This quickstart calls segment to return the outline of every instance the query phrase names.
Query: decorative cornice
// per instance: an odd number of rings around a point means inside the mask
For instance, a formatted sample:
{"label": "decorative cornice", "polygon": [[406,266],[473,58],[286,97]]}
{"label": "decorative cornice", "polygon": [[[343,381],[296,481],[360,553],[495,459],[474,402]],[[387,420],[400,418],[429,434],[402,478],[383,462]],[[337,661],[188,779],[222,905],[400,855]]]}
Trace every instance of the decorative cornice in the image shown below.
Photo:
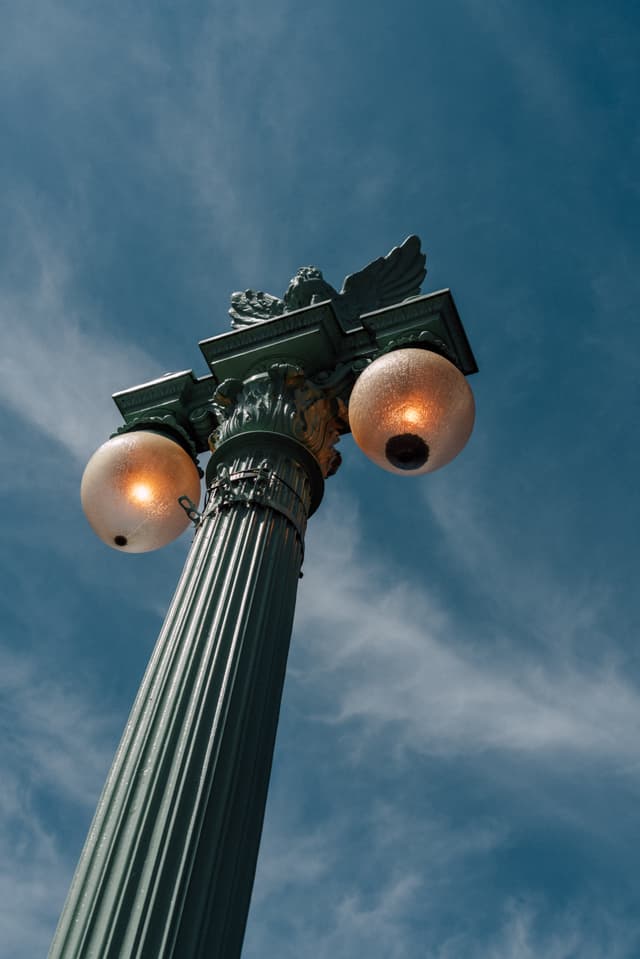
{"label": "decorative cornice", "polygon": [[451,362],[455,364],[455,358],[447,345],[443,340],[427,330],[423,330],[418,333],[409,333],[399,337],[394,338],[388,341],[378,355],[380,356],[393,351],[404,348],[424,348],[440,354]]}
{"label": "decorative cornice", "polygon": [[114,394],[114,400],[121,412],[125,415],[139,407],[141,395],[147,405],[157,405],[167,400],[172,401],[179,395],[183,395],[198,384],[191,370],[176,373],[170,373],[134,388],[120,391]]}
{"label": "decorative cornice", "polygon": [[201,341],[200,346],[207,360],[227,353],[226,344],[232,344],[234,350],[244,347],[254,348],[257,344],[270,342],[277,336],[287,333],[294,333],[306,330],[310,325],[331,325],[339,329],[335,313],[329,300],[293,312],[287,313],[251,327],[221,334]]}

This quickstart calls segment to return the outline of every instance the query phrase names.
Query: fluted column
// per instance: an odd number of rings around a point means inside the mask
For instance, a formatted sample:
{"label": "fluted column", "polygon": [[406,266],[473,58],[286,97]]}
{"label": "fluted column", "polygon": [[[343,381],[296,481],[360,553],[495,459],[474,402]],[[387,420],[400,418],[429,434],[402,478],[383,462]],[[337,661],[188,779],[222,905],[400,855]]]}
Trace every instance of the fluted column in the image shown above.
{"label": "fluted column", "polygon": [[220,387],[212,403],[218,421],[208,479],[208,498],[181,579],[144,678],[102,796],[50,952],[50,959],[237,959],[241,951],[262,826],[308,515],[321,501],[323,478],[337,467],[338,404],[306,382],[301,371],[280,364],[245,381],[228,381]]}

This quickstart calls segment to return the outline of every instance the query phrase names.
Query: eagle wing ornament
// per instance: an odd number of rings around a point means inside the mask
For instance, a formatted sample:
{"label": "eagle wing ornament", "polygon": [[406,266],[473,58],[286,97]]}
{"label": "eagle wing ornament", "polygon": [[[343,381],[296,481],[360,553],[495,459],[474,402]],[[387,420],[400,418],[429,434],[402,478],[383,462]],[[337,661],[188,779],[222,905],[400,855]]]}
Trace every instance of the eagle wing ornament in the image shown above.
{"label": "eagle wing ornament", "polygon": [[325,281],[320,270],[313,266],[301,267],[292,279],[282,299],[260,291],[249,290],[232,293],[230,313],[233,329],[246,328],[311,304],[330,300],[336,313],[343,323],[353,322],[364,314],[419,294],[421,285],[426,275],[426,256],[421,250],[421,240],[413,234],[386,255],[375,260],[360,271],[346,277],[340,293]]}

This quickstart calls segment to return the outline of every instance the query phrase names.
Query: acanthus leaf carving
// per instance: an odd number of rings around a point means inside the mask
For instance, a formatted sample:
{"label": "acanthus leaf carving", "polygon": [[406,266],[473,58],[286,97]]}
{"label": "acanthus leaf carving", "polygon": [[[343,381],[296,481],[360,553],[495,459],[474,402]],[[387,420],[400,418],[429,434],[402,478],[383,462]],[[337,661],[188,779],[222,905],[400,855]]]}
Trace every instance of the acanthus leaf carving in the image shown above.
{"label": "acanthus leaf carving", "polygon": [[325,477],[334,474],[341,461],[340,454],[334,448],[347,424],[346,403],[331,389],[325,389],[307,379],[301,368],[289,363],[275,363],[264,372],[252,375],[245,380],[229,379],[220,384],[212,400],[212,408],[219,424],[210,436],[210,447],[213,451],[232,437],[244,432],[263,431],[282,435],[295,439],[309,450],[317,460]]}

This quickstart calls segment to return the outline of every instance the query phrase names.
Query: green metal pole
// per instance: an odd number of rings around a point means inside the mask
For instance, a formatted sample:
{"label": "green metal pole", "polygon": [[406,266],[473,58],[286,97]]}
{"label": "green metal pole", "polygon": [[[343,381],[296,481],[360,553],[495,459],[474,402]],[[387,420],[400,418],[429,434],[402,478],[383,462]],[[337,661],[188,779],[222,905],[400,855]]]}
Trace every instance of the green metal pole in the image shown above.
{"label": "green metal pole", "polygon": [[335,403],[305,382],[301,372],[285,365],[248,379],[223,384],[216,396],[219,425],[209,473],[209,497],[179,584],[111,769],[49,955],[51,959],[236,959],[240,955],[256,865],[301,564],[306,519],[322,498],[323,478],[336,467],[334,444],[338,434]]}

